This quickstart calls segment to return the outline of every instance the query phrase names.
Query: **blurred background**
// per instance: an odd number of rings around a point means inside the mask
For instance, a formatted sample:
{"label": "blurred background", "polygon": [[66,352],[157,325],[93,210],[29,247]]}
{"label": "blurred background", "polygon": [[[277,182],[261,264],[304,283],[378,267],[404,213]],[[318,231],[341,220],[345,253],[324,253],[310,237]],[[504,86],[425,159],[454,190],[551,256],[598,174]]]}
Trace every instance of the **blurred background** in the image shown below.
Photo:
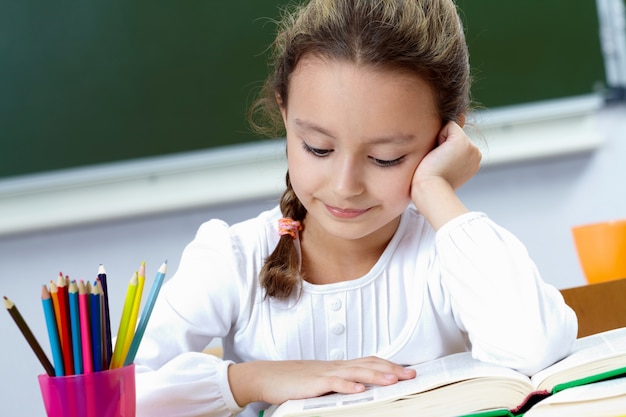
{"label": "blurred background", "polygon": [[[256,0],[153,2],[16,2],[1,0],[0,5],[0,291],[14,302],[47,352],[48,343],[39,296],[41,287],[62,272],[74,279],[95,279],[99,263],[105,265],[108,273],[113,328],[118,324],[127,283],[142,261],[147,261],[147,288],[163,260],[168,259],[168,277],[176,270],[180,253],[203,221],[218,217],[232,224],[275,206],[284,186],[284,144],[282,138],[259,138],[249,131],[246,112],[267,74],[267,53],[281,9],[288,1]],[[485,153],[482,170],[458,192],[469,209],[482,211],[518,236],[526,245],[546,281],[561,289],[585,284],[571,234],[574,225],[626,218],[626,93],[625,0],[525,0],[457,0],[465,26],[475,84],[472,93],[478,109],[471,114],[468,131]],[[45,416],[35,376],[44,371],[8,315],[0,314],[3,353],[0,357],[0,414],[4,415]]]}

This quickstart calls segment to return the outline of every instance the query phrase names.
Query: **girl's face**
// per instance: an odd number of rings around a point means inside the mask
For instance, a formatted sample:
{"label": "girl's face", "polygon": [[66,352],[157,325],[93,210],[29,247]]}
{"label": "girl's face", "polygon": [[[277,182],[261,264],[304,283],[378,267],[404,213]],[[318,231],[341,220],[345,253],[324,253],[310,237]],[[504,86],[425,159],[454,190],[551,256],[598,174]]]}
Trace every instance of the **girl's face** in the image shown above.
{"label": "girl's face", "polygon": [[418,76],[402,72],[376,69],[347,62],[322,59],[311,56],[302,59],[290,78],[288,102],[282,109],[287,135],[288,170],[294,191],[308,212],[305,222],[308,232],[313,228],[341,239],[358,239],[378,236],[388,240],[395,231],[399,217],[409,204],[412,178],[418,164],[435,145],[441,125],[431,87]]}

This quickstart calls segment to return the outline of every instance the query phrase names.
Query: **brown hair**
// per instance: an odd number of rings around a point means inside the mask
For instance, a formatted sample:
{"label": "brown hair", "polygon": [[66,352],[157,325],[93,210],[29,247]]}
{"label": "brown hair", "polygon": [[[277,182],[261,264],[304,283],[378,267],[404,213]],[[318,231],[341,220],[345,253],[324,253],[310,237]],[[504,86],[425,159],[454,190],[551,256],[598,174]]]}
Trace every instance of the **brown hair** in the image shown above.
{"label": "brown hair", "polygon": [[[285,13],[273,45],[272,72],[266,81],[259,98],[250,109],[251,126],[258,132],[271,137],[283,136],[284,128],[280,106],[287,106],[290,75],[304,55],[312,55],[374,67],[412,72],[425,79],[435,91],[438,110],[442,122],[456,120],[469,109],[469,92],[471,82],[467,49],[462,25],[453,0],[312,0]],[[301,283],[299,254],[290,236],[282,236],[274,252],[268,258],[259,276],[268,297],[288,298]],[[280,203],[283,216],[302,221],[307,212],[294,193],[287,173],[287,188]]]}

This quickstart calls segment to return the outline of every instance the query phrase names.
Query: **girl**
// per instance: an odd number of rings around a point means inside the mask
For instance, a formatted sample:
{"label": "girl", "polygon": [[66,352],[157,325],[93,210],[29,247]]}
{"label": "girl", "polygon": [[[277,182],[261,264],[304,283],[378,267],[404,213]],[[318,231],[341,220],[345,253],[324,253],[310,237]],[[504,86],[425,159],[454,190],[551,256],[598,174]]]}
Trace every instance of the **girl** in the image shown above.
{"label": "girl", "polygon": [[[461,23],[452,0],[313,0],[285,17],[275,42],[274,69],[252,114],[286,130],[288,167],[287,186],[279,207],[231,227],[217,219],[205,223],[185,250],[178,271],[163,288],[136,359],[138,416],[255,416],[261,408],[290,399],[317,396],[331,391],[350,393],[363,391],[366,384],[389,384],[417,376],[402,367],[468,349],[477,358],[532,373],[566,355],[577,332],[577,320],[556,289],[544,283],[521,242],[482,213],[468,211],[454,192],[479,169],[480,154],[462,130],[469,103],[469,64]],[[221,359],[201,352],[214,337],[222,338],[224,355]]]}

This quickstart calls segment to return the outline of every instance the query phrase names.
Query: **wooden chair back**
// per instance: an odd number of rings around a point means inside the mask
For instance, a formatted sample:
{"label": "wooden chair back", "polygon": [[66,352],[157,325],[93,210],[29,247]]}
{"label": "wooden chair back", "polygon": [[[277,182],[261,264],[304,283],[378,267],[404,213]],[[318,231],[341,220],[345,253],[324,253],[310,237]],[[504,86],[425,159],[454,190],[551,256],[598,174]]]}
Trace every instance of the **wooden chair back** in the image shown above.
{"label": "wooden chair back", "polygon": [[617,280],[596,283],[560,290],[566,303],[576,312],[579,324],[578,337],[581,337],[608,330],[621,327],[626,327],[626,278]]}
{"label": "wooden chair back", "polygon": [[216,356],[221,358],[223,355],[223,350],[222,346],[214,345],[216,346],[212,346],[205,348],[203,352],[209,354]]}

